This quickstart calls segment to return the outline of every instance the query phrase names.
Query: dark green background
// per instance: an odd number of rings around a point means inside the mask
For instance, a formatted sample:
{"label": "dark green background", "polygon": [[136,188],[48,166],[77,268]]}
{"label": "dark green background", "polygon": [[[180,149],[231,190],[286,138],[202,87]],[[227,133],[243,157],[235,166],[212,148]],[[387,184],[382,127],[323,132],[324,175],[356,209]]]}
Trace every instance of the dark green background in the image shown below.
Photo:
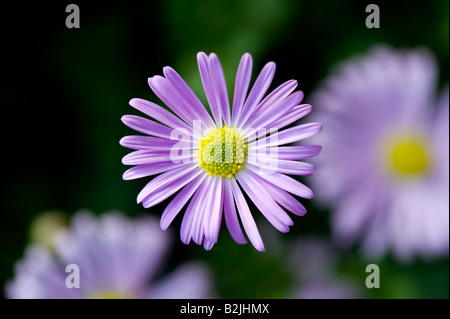
{"label": "dark green background", "polygon": [[[401,1],[377,1],[381,12],[381,29],[367,29],[365,25],[367,1],[291,1],[287,0],[213,1],[166,0],[141,2],[97,2],[75,1],[81,11],[81,29],[67,29],[65,8],[70,2],[3,5],[0,29],[2,33],[2,120],[3,162],[0,235],[1,252],[0,271],[0,287],[13,275],[13,264],[21,258],[28,239],[29,226],[34,216],[44,211],[58,209],[70,214],[84,208],[99,214],[111,210],[120,210],[131,216],[146,214],[160,215],[168,201],[146,211],[134,199],[148,180],[122,181],[122,174],[127,168],[121,164],[121,158],[129,151],[119,146],[120,137],[134,133],[120,122],[123,114],[139,114],[127,104],[131,98],[138,97],[160,102],[147,86],[147,77],[162,73],[162,68],[167,65],[174,67],[200,97],[205,100],[196,65],[196,52],[201,51],[217,53],[222,63],[231,93],[238,61],[244,52],[250,52],[254,59],[253,78],[267,61],[277,62],[277,71],[272,88],[289,79],[297,79],[306,99],[335,63],[364,52],[375,44],[383,43],[400,48],[428,47],[437,58],[440,68],[440,86],[448,85],[449,43],[449,28],[448,1],[413,2]],[[177,239],[166,272],[186,260],[199,259],[208,263],[213,270],[219,296],[227,298],[284,298],[292,284],[293,275],[284,262],[290,253],[286,247],[294,240],[309,235],[329,237],[329,212],[316,207],[314,201],[302,200],[309,210],[304,217],[296,217],[290,233],[277,235],[262,218],[257,219],[268,249],[268,253],[259,253],[249,245],[243,246],[234,244],[223,224],[218,243],[209,253],[196,245],[185,246]],[[399,264],[390,255],[379,263],[382,273],[382,288],[369,290],[364,288],[366,260],[361,259],[355,250],[340,253],[337,273],[352,278],[363,287],[368,298],[449,298],[449,258],[430,262],[418,259],[409,264]],[[181,221],[178,216],[171,227],[177,237]],[[279,238],[281,245],[272,244],[267,238],[273,235]]]}

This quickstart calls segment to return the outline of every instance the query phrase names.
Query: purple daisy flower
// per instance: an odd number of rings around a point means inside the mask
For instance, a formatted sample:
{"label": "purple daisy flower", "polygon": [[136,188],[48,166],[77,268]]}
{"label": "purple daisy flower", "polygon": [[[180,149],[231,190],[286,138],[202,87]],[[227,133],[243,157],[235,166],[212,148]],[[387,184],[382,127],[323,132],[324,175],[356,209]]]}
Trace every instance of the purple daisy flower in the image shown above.
{"label": "purple daisy flower", "polygon": [[201,78],[212,117],[194,93],[179,75],[170,67],[163,68],[164,76],[154,76],[148,80],[151,89],[175,114],[154,103],[140,99],[132,99],[129,104],[158,122],[131,115],[122,116],[122,120],[127,126],[150,136],[126,136],[119,141],[122,146],[137,150],[123,157],[122,164],[135,166],[125,172],[123,178],[127,180],[161,174],[149,182],[138,195],[137,201],[147,208],[156,205],[179,191],[162,214],[161,227],[165,230],[189,200],[181,225],[181,240],[187,245],[191,239],[209,251],[217,241],[223,214],[232,238],[239,243],[247,243],[240,225],[238,216],[250,241],[257,250],[264,251],[264,245],[244,196],[245,192],[269,222],[281,232],[287,232],[293,221],[284,209],[301,216],[307,211],[291,194],[306,198],[313,198],[313,192],[304,185],[286,174],[299,175],[312,175],[315,169],[312,164],[296,161],[316,156],[321,150],[321,146],[284,146],[317,134],[323,127],[318,123],[303,124],[277,132],[311,112],[311,105],[300,104],[304,94],[300,91],[294,92],[298,81],[292,80],[285,82],[264,98],[275,74],[275,63],[270,62],[265,65],[248,94],[252,67],[251,54],[244,54],[237,70],[233,101],[231,109],[223,70],[217,55],[199,52],[197,58]]}
{"label": "purple daisy flower", "polygon": [[448,255],[449,240],[449,109],[448,86],[440,100],[434,97],[437,77],[436,65],[431,55],[425,50],[398,52],[383,46],[375,49],[366,56],[354,59],[344,64],[326,81],[313,100],[320,109],[315,118],[325,124],[328,130],[313,140],[324,146],[324,154],[315,162],[322,168],[313,179],[314,184],[320,191],[316,198],[335,206],[332,218],[333,233],[339,242],[349,244],[363,237],[363,250],[372,257],[379,257],[391,249],[399,259],[407,260],[417,253],[426,256]]}
{"label": "purple daisy flower", "polygon": [[[80,212],[75,215],[70,229],[60,231],[54,238],[54,248],[52,252],[42,246],[33,245],[28,247],[22,260],[16,264],[14,279],[6,285],[6,294],[9,299],[126,299],[144,298],[158,299],[211,298],[211,274],[203,264],[196,262],[190,262],[182,265],[162,278],[154,280],[169,249],[171,237],[160,229],[157,220],[149,216],[131,220],[118,213],[109,213],[97,218],[86,212]],[[67,265],[77,265],[79,270],[78,287],[67,286],[67,280],[72,271],[67,272]]]}

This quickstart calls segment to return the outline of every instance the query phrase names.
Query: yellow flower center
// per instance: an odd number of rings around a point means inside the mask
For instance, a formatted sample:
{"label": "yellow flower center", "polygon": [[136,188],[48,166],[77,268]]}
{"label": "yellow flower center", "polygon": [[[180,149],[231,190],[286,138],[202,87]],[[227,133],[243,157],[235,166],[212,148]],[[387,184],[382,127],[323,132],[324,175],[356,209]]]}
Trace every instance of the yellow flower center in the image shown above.
{"label": "yellow flower center", "polygon": [[88,296],[88,299],[132,299],[134,298],[130,295],[120,292],[112,290],[101,290]]}
{"label": "yellow flower center", "polygon": [[201,140],[198,154],[198,158],[200,162],[199,167],[201,167],[210,175],[217,176],[221,176],[225,178],[232,178],[237,172],[243,168],[247,155],[247,144],[238,132],[233,128],[225,127],[221,128],[214,128],[208,136]]}
{"label": "yellow flower center", "polygon": [[421,176],[427,173],[431,165],[431,161],[429,151],[425,143],[419,138],[412,136],[407,136],[395,139],[388,143],[386,155],[387,163],[390,170],[392,172],[398,176],[405,177],[414,177]]}

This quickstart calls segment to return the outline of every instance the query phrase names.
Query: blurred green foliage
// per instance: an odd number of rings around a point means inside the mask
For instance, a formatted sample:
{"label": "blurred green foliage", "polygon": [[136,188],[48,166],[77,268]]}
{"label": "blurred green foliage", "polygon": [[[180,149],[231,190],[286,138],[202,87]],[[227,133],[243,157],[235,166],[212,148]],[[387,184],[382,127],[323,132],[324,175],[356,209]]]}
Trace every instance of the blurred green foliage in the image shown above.
{"label": "blurred green foliage", "polygon": [[[3,132],[6,139],[4,149],[8,157],[2,201],[0,287],[13,275],[13,265],[20,258],[27,243],[30,222],[39,212],[56,209],[71,213],[84,208],[100,213],[110,210],[120,210],[131,216],[146,214],[160,215],[167,201],[147,211],[134,202],[138,192],[146,184],[146,180],[122,181],[122,174],[126,168],[120,160],[128,152],[118,144],[121,137],[133,133],[119,121],[123,114],[138,114],[127,103],[134,96],[159,101],[147,86],[147,78],[161,73],[166,64],[174,67],[199,96],[205,102],[195,57],[197,51],[216,52],[221,60],[231,95],[238,61],[244,52],[250,52],[254,59],[253,79],[266,61],[277,62],[277,72],[272,88],[291,78],[299,79],[299,87],[308,96],[333,65],[378,43],[386,43],[396,47],[426,46],[434,53],[440,66],[441,85],[448,84],[448,32],[449,28],[448,1],[434,1],[423,3],[377,1],[381,12],[381,29],[365,28],[365,7],[369,2],[352,0],[338,1],[250,0],[246,1],[168,0],[142,3],[78,2],[81,14],[81,29],[67,29],[64,24],[66,3],[54,4],[42,3],[31,5],[25,13],[18,4],[1,7],[7,17],[1,22],[4,35],[7,85],[4,89],[4,120],[10,120],[12,125]],[[169,268],[186,259],[200,259],[208,263],[214,272],[219,296],[227,298],[286,298],[294,276],[285,265],[287,254],[282,245],[296,238],[310,234],[329,237],[328,211],[316,207],[314,201],[305,201],[309,212],[302,218],[295,217],[291,233],[279,235],[280,246],[266,241],[268,252],[260,254],[249,245],[236,245],[222,226],[218,244],[209,253],[195,245],[185,246],[178,240],[170,260]],[[401,264],[388,257],[380,263],[382,288],[367,291],[368,298],[449,298],[448,259],[430,262],[417,260],[410,264]],[[365,267],[369,262],[361,258],[356,251],[341,252],[337,272],[351,277],[363,287],[366,274]],[[179,216],[171,227],[178,232],[181,220]],[[258,226],[268,223],[257,216]]]}

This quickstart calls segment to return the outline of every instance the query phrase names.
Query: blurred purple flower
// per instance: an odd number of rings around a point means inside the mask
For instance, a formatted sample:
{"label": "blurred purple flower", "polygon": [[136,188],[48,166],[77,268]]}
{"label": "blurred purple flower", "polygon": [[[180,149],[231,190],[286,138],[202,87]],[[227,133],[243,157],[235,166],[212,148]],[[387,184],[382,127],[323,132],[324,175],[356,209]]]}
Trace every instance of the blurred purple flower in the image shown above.
{"label": "blurred purple flower", "polygon": [[[231,235],[237,243],[246,243],[238,218],[238,212],[245,231],[250,241],[257,250],[264,251],[264,245],[242,191],[241,187],[269,222],[281,232],[288,232],[293,221],[283,208],[297,215],[303,216],[307,210],[289,193],[306,198],[313,198],[313,192],[304,185],[285,174],[302,175],[311,175],[315,169],[313,165],[297,161],[315,156],[322,150],[318,145],[277,147],[310,137],[318,133],[323,127],[317,123],[299,125],[262,138],[269,129],[280,129],[300,119],[311,111],[311,105],[300,104],[304,94],[300,91],[294,92],[298,81],[292,80],[285,82],[264,98],[274,76],[275,65],[272,61],[265,65],[247,96],[251,77],[252,59],[249,53],[244,54],[237,70],[233,102],[231,113],[224,73],[217,55],[200,52],[197,57],[200,74],[212,116],[207,111],[195,94],[178,74],[170,67],[163,68],[164,76],[154,76],[148,80],[151,89],[176,115],[151,102],[140,99],[131,99],[130,105],[163,124],[132,115],[123,115],[122,120],[127,126],[150,136],[126,136],[119,142],[122,146],[137,150],[125,156],[122,161],[124,165],[137,165],[125,172],[123,178],[127,180],[150,176],[162,173],[147,184],[136,198],[146,208],[156,205],[179,191],[162,214],[161,227],[165,230],[190,199],[181,226],[181,240],[187,245],[191,240],[200,245],[204,239],[204,248],[210,250],[217,241],[223,212]],[[174,156],[173,149],[184,143],[184,147]]]}
{"label": "blurred purple flower", "polygon": [[[84,298],[113,299],[136,298],[168,299],[189,298],[211,298],[211,280],[209,272],[203,264],[192,262],[183,264],[160,280],[154,280],[168,250],[171,236],[159,228],[158,221],[151,217],[144,217],[133,221],[118,213],[109,213],[97,218],[86,212],[80,212],[74,216],[73,224],[70,230],[63,230],[55,236],[54,253],[40,246],[31,246],[27,248],[24,259],[17,263],[15,270],[15,278],[6,285],[6,296],[13,299],[55,299]],[[75,263],[79,268],[79,288],[66,286],[66,279],[71,273],[66,271],[66,266]]]}
{"label": "blurred purple flower", "polygon": [[379,47],[363,57],[353,59],[343,65],[324,84],[312,99],[319,109],[315,118],[326,126],[327,130],[313,141],[322,144],[325,152],[314,162],[322,168],[313,179],[314,186],[318,189],[317,199],[325,201],[333,207],[332,224],[335,237],[339,243],[350,244],[363,237],[362,250],[372,258],[382,256],[390,249],[401,260],[409,260],[415,253],[427,257],[448,255],[449,237],[449,106],[448,86],[440,99],[435,98],[437,71],[433,57],[426,50],[406,51],[402,52],[383,47]]}

